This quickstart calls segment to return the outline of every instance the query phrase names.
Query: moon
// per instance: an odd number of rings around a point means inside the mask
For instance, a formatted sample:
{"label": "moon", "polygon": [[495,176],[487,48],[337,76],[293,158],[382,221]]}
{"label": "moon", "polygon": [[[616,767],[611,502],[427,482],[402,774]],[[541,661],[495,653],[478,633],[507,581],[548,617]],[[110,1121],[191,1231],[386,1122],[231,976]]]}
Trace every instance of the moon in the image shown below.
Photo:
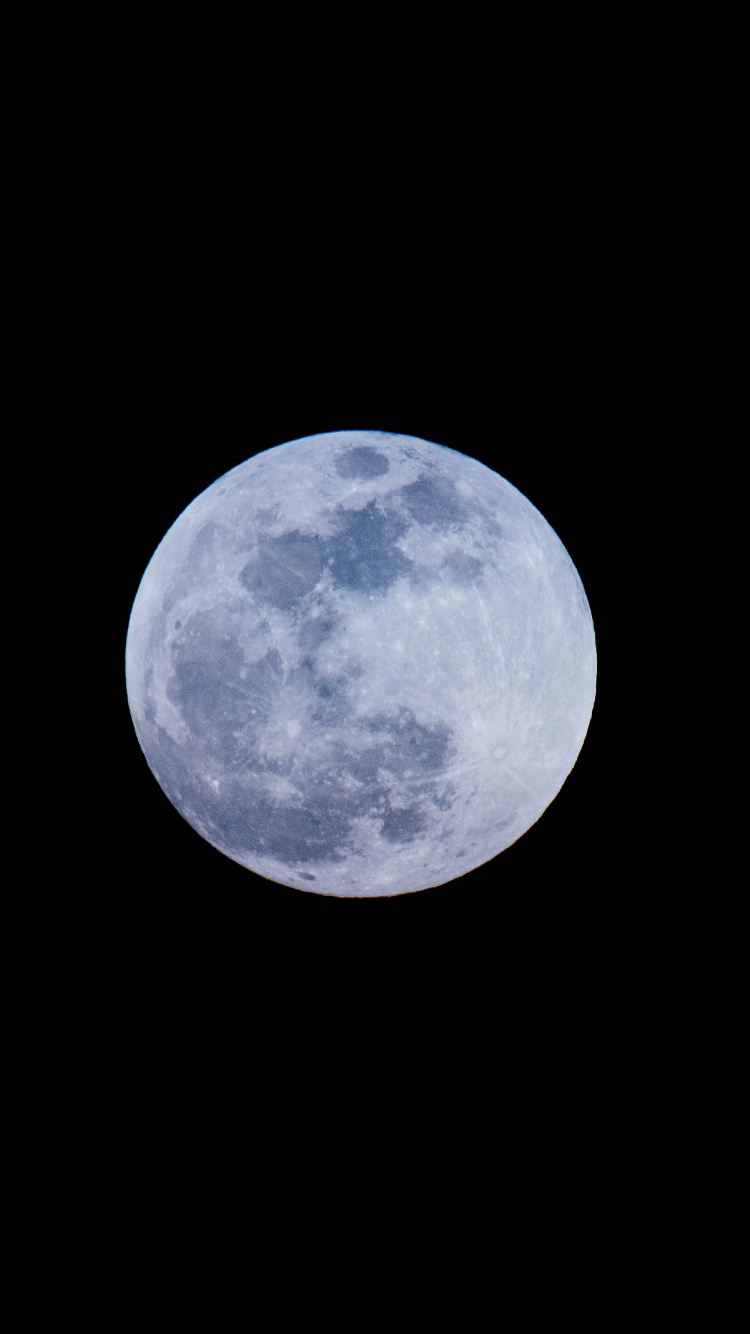
{"label": "moon", "polygon": [[127,694],[135,731],[149,766],[170,801],[197,832],[224,855],[270,881],[326,895],[363,897],[401,895],[452,881],[501,853],[537,821],[576,764],[596,697],[596,651],[592,616],[580,578],[561,541],[533,504],[500,475],[467,455],[414,437],[377,431],[338,431],[295,440],[258,454],[220,477],[188,506],[165,535],[143,575],[130,616],[125,655]]}

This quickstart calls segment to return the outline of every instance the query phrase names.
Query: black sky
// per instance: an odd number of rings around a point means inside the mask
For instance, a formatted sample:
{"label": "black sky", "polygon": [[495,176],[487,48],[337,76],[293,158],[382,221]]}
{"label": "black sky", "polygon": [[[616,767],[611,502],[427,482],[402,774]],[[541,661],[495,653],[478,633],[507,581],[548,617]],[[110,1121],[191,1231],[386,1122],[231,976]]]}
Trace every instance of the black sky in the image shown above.
{"label": "black sky", "polygon": [[[39,949],[33,993],[44,1089],[61,1105],[49,1159],[66,1184],[58,1200],[77,1198],[90,1222],[193,1219],[197,1228],[213,1213],[239,1219],[237,1266],[245,1228],[260,1231],[283,1291],[283,1258],[311,1247],[332,1207],[329,1244],[341,1256],[373,1217],[384,1218],[396,1265],[429,1225],[438,1240],[421,1252],[420,1284],[439,1284],[445,1236],[472,1227],[460,1210],[504,1211],[533,1247],[535,1201],[555,1229],[584,1212],[581,1247],[616,1208],[637,1213],[640,1190],[667,1200],[675,1150],[667,1112],[711,1078],[713,1044],[707,997],[718,941],[702,883],[676,873],[665,829],[668,769],[654,696],[668,698],[668,676],[652,646],[669,595],[649,479],[663,474],[671,446],[658,276],[642,231],[605,181],[497,203],[490,185],[467,198],[459,225],[445,183],[399,207],[385,194],[289,191],[272,205],[261,192],[248,213],[194,199],[189,178],[178,199],[156,187],[104,207],[75,320],[80,350],[65,401],[76,405],[66,433],[92,443],[84,464],[93,503],[83,511],[70,587],[87,635],[86,725],[67,825],[65,888],[34,890]],[[208,846],[169,803],[149,771],[130,722],[123,675],[127,620],[145,566],[170,524],[204,487],[252,454],[300,436],[351,427],[409,433],[467,453],[496,469],[535,504],[566,545],[586,588],[598,641],[598,693],[588,735],[574,771],[540,821],[499,858],[456,882],[394,899],[342,900],[303,893],[256,877]],[[489,1226],[474,1238],[481,1281],[488,1283],[499,1235]],[[89,1310],[72,1281],[63,1308]],[[100,1328],[116,1328],[105,1300]]]}

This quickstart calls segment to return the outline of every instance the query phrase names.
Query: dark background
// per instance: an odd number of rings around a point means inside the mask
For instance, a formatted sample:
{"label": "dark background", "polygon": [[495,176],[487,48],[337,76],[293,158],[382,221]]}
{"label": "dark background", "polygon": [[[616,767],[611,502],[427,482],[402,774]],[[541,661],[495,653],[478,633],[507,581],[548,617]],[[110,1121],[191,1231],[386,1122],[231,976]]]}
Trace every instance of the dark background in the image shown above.
{"label": "dark background", "polygon": [[[562,312],[551,322],[530,290],[498,322],[491,274],[465,278],[467,293],[446,297],[439,271],[415,253],[414,260],[371,275],[366,263],[317,284],[287,276],[282,286],[217,283],[146,306],[120,422],[119,454],[126,460],[117,566],[119,601],[111,634],[112,706],[118,729],[118,778],[110,818],[118,866],[119,909],[105,909],[124,1016],[144,1043],[144,1058],[170,1091],[183,1078],[239,1088],[263,1117],[250,1061],[287,1091],[273,1119],[305,1106],[303,1134],[343,1098],[345,1133],[391,1123],[393,1102],[448,1106],[460,1084],[472,1098],[498,1098],[498,1064],[507,1059],[533,1064],[547,1043],[551,1059],[634,1041],[649,943],[640,940],[636,959],[624,943],[640,887],[628,881],[628,824],[615,752],[624,742],[617,626],[624,592],[619,562],[612,559],[611,507],[606,506],[629,430],[607,355],[583,339],[579,312]],[[300,436],[349,426],[404,431],[467,452],[498,470],[534,502],[556,530],[579,570],[592,607],[601,662],[599,693],[587,741],[569,781],[536,826],[497,860],[456,882],[415,895],[380,901],[345,901],[300,893],[253,876],[206,845],[170,805],[146,767],[128,716],[122,681],[123,648],[129,610],[146,563],[171,522],[206,485],[252,453]]]}
{"label": "dark background", "polygon": [[[560,1314],[573,1299],[538,1258],[564,1236],[578,1258],[567,1278],[604,1330],[620,1328],[611,1298],[626,1271],[650,1272],[666,1262],[672,1212],[697,1221],[701,1206],[686,1171],[680,1118],[721,1070],[712,1018],[720,943],[706,888],[675,861],[660,710],[670,684],[657,647],[669,609],[669,581],[659,539],[658,485],[673,460],[672,405],[683,378],[662,337],[669,294],[658,259],[661,238],[605,175],[574,181],[571,167],[545,195],[519,193],[509,214],[491,180],[464,194],[460,220],[447,181],[420,182],[403,196],[304,189],[238,211],[225,197],[209,228],[192,179],[129,193],[111,183],[92,232],[67,396],[79,415],[69,427],[86,445],[81,466],[96,502],[81,521],[81,621],[90,637],[85,736],[77,755],[87,786],[70,794],[62,893],[38,892],[41,952],[30,974],[30,1008],[38,1007],[41,1082],[58,1109],[44,1147],[66,1187],[51,1197],[52,1228],[71,1228],[105,1284],[88,1286],[77,1266],[66,1273],[56,1307],[106,1329],[133,1327],[112,1308],[112,1291],[147,1291],[166,1323],[189,1291],[198,1329],[245,1329],[221,1283],[208,1296],[193,1289],[193,1259],[219,1234],[228,1285],[245,1272],[260,1329],[286,1328],[298,1300],[314,1312],[335,1306],[351,1329],[364,1291],[373,1311],[408,1271],[398,1310],[412,1324],[428,1308],[453,1310],[452,1328],[483,1329],[486,1293],[515,1245],[522,1285]],[[598,691],[588,735],[572,774],[538,823],[500,857],[459,880],[409,896],[356,901],[307,894],[258,878],[208,846],[171,806],[148,769],[129,717],[123,671],[128,616],[147,562],[171,523],[205,486],[254,453],[311,433],[365,427],[413,434],[474,456],[501,473],[535,504],[563,541],[586,587],[598,641]],[[584,1280],[595,1247],[597,1283]]]}

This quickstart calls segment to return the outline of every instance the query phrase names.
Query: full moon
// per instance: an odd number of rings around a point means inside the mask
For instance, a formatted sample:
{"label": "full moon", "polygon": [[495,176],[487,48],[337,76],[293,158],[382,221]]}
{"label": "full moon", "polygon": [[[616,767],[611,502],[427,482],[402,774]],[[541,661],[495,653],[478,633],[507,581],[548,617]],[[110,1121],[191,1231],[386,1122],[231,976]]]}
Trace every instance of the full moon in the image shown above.
{"label": "full moon", "polygon": [[579,575],[559,538],[533,504],[500,475],[467,455],[414,437],[375,431],[339,431],[292,441],[258,454],[220,477],[189,505],[166,533],[145,571],[132,608],[125,654],[128,699],[135,730],[149,766],[170,801],[198,833],[224,855],[270,881],[327,895],[365,897],[403,894],[452,881],[501,853],[536,822],[569,776],[584,741],[596,693],[596,649],[591,613]]}

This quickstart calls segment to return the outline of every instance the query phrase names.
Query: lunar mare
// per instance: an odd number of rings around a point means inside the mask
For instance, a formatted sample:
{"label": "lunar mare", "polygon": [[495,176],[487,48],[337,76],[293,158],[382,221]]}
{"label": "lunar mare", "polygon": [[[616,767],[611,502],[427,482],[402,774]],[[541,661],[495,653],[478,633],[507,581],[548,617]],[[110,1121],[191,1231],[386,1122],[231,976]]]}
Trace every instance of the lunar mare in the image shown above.
{"label": "lunar mare", "polygon": [[293,441],[258,454],[221,477],[190,504],[165,535],[145,571],[132,609],[126,645],[126,684],[134,726],[149,766],[171,802],[204,839],[233,860],[275,882],[336,896],[378,896],[417,891],[461,876],[511,845],[536,821],[565,781],[583,744],[595,698],[596,658],[593,622],[581,581],[562,543],[536,508],[505,479],[467,455],[412,437],[372,431],[341,431]]}

